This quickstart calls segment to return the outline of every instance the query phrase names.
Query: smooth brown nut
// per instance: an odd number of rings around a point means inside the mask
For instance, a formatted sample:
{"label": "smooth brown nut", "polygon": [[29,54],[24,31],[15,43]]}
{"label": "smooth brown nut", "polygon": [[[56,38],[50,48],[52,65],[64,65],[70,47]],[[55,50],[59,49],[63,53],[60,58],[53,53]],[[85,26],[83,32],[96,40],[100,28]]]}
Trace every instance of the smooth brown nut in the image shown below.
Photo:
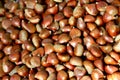
{"label": "smooth brown nut", "polygon": [[104,76],[103,72],[98,69],[94,69],[92,72],[91,76],[92,80],[99,80],[101,77],[101,79],[105,77]]}
{"label": "smooth brown nut", "polygon": [[97,19],[96,17],[95,23],[99,26],[103,25],[104,21],[103,23],[103,17],[101,16],[97,16]]}
{"label": "smooth brown nut", "polygon": [[29,55],[27,55],[23,57],[22,61],[27,67],[28,68],[34,68],[34,65],[31,64],[30,61],[32,57]]}
{"label": "smooth brown nut", "polygon": [[48,76],[48,73],[46,71],[42,70],[43,71],[40,71],[35,74],[35,78],[39,79],[40,80],[47,80]]}
{"label": "smooth brown nut", "polygon": [[102,59],[98,59],[94,61],[94,65],[99,69],[102,71],[104,71],[104,67]]}
{"label": "smooth brown nut", "polygon": [[78,18],[84,15],[84,9],[82,7],[78,6],[76,6],[73,11],[73,16],[76,18]]}
{"label": "smooth brown nut", "polygon": [[53,40],[49,38],[45,38],[47,39],[43,39],[41,43],[42,43],[42,46],[44,46],[49,43],[51,43],[49,44],[53,43]]}
{"label": "smooth brown nut", "polygon": [[61,70],[62,71],[58,71],[57,76],[57,80],[67,80],[68,79],[68,75],[65,71]]}
{"label": "smooth brown nut", "polygon": [[64,18],[64,14],[61,12],[57,12],[59,13],[55,14],[54,19],[55,21],[59,21],[63,19]]}
{"label": "smooth brown nut", "polygon": [[73,28],[70,32],[69,34],[72,39],[78,37],[82,36],[81,35],[81,31],[78,29],[77,28]]}
{"label": "smooth brown nut", "polygon": [[40,19],[41,20],[40,16],[37,15],[35,16],[27,19],[32,23],[35,24],[39,23]]}
{"label": "smooth brown nut", "polygon": [[113,79],[111,80],[118,79],[120,78],[119,74],[120,76],[120,72],[116,72],[110,75],[107,75],[107,79],[109,80]]}
{"label": "smooth brown nut", "polygon": [[64,45],[60,44],[55,44],[54,47],[55,52],[60,53],[64,53],[66,51],[66,47]]}
{"label": "smooth brown nut", "polygon": [[59,35],[58,39],[59,41],[57,42],[62,43],[66,43],[70,40],[70,36],[68,34],[64,33],[63,33]]}
{"label": "smooth brown nut", "polygon": [[69,55],[73,56],[74,54],[74,52],[71,45],[67,44],[67,51],[69,54]]}
{"label": "smooth brown nut", "polygon": [[99,47],[95,46],[91,46],[90,51],[95,57],[100,57],[102,54],[102,52]]}
{"label": "smooth brown nut", "polygon": [[61,31],[64,32],[70,32],[72,30],[72,26],[63,26],[65,27],[61,28]]}
{"label": "smooth brown nut", "polygon": [[31,42],[29,41],[25,41],[23,45],[25,48],[26,49],[29,51],[33,51],[35,48]]}
{"label": "smooth brown nut", "polygon": [[87,51],[85,51],[84,53],[84,57],[85,55],[87,59],[92,61],[96,60],[96,58],[91,52]]}
{"label": "smooth brown nut", "polygon": [[80,80],[82,76],[83,77],[86,73],[86,71],[84,67],[80,66],[81,67],[75,67],[74,69],[74,73],[78,80]]}
{"label": "smooth brown nut", "polygon": [[[91,31],[92,31],[96,28],[97,30],[97,27],[95,23],[89,23],[88,21],[87,26],[87,28]],[[99,30],[98,29],[98,31],[99,31]]]}
{"label": "smooth brown nut", "polygon": [[69,63],[75,66],[82,66],[83,65],[82,60],[81,58],[77,57],[71,57],[69,62],[71,62]]}
{"label": "smooth brown nut", "polygon": [[44,10],[44,6],[40,4],[36,3],[38,4],[35,4],[35,8],[34,8],[37,13],[39,14],[43,12]]}
{"label": "smooth brown nut", "polygon": [[58,11],[58,5],[56,3],[56,5],[47,9],[46,12],[49,14],[56,14]]}
{"label": "smooth brown nut", "polygon": [[70,55],[68,54],[62,53],[64,54],[57,53],[57,56],[60,61],[64,62],[68,62],[70,59]]}
{"label": "smooth brown nut", "polygon": [[118,14],[118,10],[115,6],[109,5],[111,6],[107,6],[106,9],[106,13],[111,14],[109,15],[113,15],[113,16]]}
{"label": "smooth brown nut", "polygon": [[73,39],[69,41],[69,44],[73,47],[77,47],[75,46],[79,43],[82,43],[82,39],[77,37],[75,38],[73,38]]}
{"label": "smooth brown nut", "polygon": [[[29,54],[29,51],[25,49],[21,51],[21,59],[23,59],[23,57],[28,56],[26,57],[31,57],[27,54]],[[23,62],[24,62],[24,61],[23,60]]]}
{"label": "smooth brown nut", "polygon": [[40,47],[38,48],[32,52],[32,55],[35,56],[44,56],[44,48],[42,47]]}
{"label": "smooth brown nut", "polygon": [[48,38],[51,34],[51,32],[50,31],[46,29],[42,29],[39,35],[40,38],[43,39]]}
{"label": "smooth brown nut", "polygon": [[29,69],[24,65],[20,67],[17,71],[17,72],[20,76],[24,76],[23,77],[28,75],[28,73]]}
{"label": "smooth brown nut", "polygon": [[112,45],[111,45],[108,44],[104,46],[100,46],[100,48],[104,53],[108,53],[109,54],[112,50]]}
{"label": "smooth brown nut", "polygon": [[9,56],[9,60],[12,62],[18,62],[20,59],[20,54],[17,52],[18,53],[14,52],[16,53],[11,53]]}
{"label": "smooth brown nut", "polygon": [[109,54],[110,56],[118,62],[120,62],[120,57],[118,53],[113,51],[112,50]]}
{"label": "smooth brown nut", "polygon": [[84,47],[82,44],[79,43],[75,46],[74,51],[74,55],[77,56],[82,56],[83,55]]}
{"label": "smooth brown nut", "polygon": [[103,38],[107,41],[105,42],[112,43],[113,43],[113,38],[108,35],[104,35]]}
{"label": "smooth brown nut", "polygon": [[104,61],[106,64],[117,65],[117,61],[114,60],[111,56],[107,55],[104,57]]}
{"label": "smooth brown nut", "polygon": [[50,53],[47,58],[47,62],[53,65],[55,65],[59,63],[59,61],[56,54],[54,53]]}
{"label": "smooth brown nut", "polygon": [[32,65],[35,67],[33,68],[38,67],[41,65],[40,59],[41,58],[37,56],[33,56],[30,60],[31,65]]}
{"label": "smooth brown nut", "polygon": [[32,17],[36,15],[34,10],[29,8],[28,8],[24,10],[25,14],[24,13],[25,17],[26,19],[27,17],[27,19]]}
{"label": "smooth brown nut", "polygon": [[98,11],[105,11],[107,6],[109,5],[104,1],[100,1],[96,3],[96,7]]}
{"label": "smooth brown nut", "polygon": [[3,52],[6,54],[4,55],[7,55],[11,54],[11,51],[13,46],[6,46],[3,48]]}
{"label": "smooth brown nut", "polygon": [[85,15],[84,20],[86,22],[94,22],[95,21],[95,17],[91,15]]}
{"label": "smooth brown nut", "polygon": [[95,44],[95,43],[94,39],[90,36],[86,36],[83,40],[84,40],[84,44],[85,44],[88,50],[90,50],[91,45]]}
{"label": "smooth brown nut", "polygon": [[71,17],[73,15],[73,11],[71,7],[68,6],[64,8],[63,12],[66,17]]}
{"label": "smooth brown nut", "polygon": [[118,27],[113,21],[109,21],[106,25],[106,30],[109,34],[112,38],[113,37],[117,35],[118,35],[118,34],[120,31],[119,25]]}
{"label": "smooth brown nut", "polygon": [[118,71],[118,68],[116,66],[110,65],[106,65],[105,68],[105,72],[109,74],[113,74],[113,73]]}
{"label": "smooth brown nut", "polygon": [[46,28],[49,29],[53,31],[54,32],[58,30],[59,30],[59,23],[58,22],[54,22],[49,26]]}
{"label": "smooth brown nut", "polygon": [[83,63],[83,64],[85,68],[89,75],[90,74],[91,74],[94,69],[94,66],[91,61],[87,60],[86,59]]}
{"label": "smooth brown nut", "polygon": [[59,21],[60,28],[64,28],[63,27],[68,25],[68,19],[63,19]]}
{"label": "smooth brown nut", "polygon": [[66,5],[66,2],[64,0],[63,2],[59,4],[59,11],[62,11]]}
{"label": "smooth brown nut", "polygon": [[75,17],[71,16],[68,21],[68,23],[72,26],[74,26],[76,24],[76,20]]}
{"label": "smooth brown nut", "polygon": [[67,71],[67,72],[69,76],[70,80],[71,80],[72,77],[74,79],[75,78],[74,71],[70,70]]}
{"label": "smooth brown nut", "polygon": [[19,36],[19,30],[13,30],[11,34],[10,33],[10,38],[14,40],[16,40]]}
{"label": "smooth brown nut", "polygon": [[47,59],[48,55],[43,55],[45,56],[42,56],[41,62],[42,66],[46,67],[53,66],[51,64],[47,62]]}
{"label": "smooth brown nut", "polygon": [[56,71],[60,71],[65,69],[65,66],[58,64],[56,66],[55,64]]}
{"label": "smooth brown nut", "polygon": [[[69,63],[71,62],[68,62],[63,65],[66,67],[70,70],[74,70],[74,66],[71,64]],[[70,76],[72,76],[70,72],[69,75]],[[73,73],[73,72],[72,71],[72,73]]]}
{"label": "smooth brown nut", "polygon": [[118,17],[114,17],[114,16],[107,13],[106,12],[103,16],[103,21],[106,23],[110,21],[114,20]]}
{"label": "smooth brown nut", "polygon": [[30,33],[34,33],[36,30],[35,25],[31,23],[26,23],[23,19],[21,24],[22,26],[22,27]]}
{"label": "smooth brown nut", "polygon": [[11,61],[10,63],[8,56],[5,56],[3,59],[3,61],[2,68],[5,73],[9,73],[14,67],[14,65]]}
{"label": "smooth brown nut", "polygon": [[45,70],[49,73],[49,75],[53,73],[55,73],[55,68],[51,67],[47,67]]}
{"label": "smooth brown nut", "polygon": [[36,24],[36,30],[37,32],[41,32],[42,28],[40,24]]}
{"label": "smooth brown nut", "polygon": [[50,25],[53,21],[53,19],[52,15],[47,15],[43,17],[42,25],[44,29],[45,28]]}
{"label": "smooth brown nut", "polygon": [[93,38],[97,38],[96,39],[100,37],[100,30],[96,28],[90,32],[90,34]]}
{"label": "smooth brown nut", "polygon": [[38,48],[40,45],[41,40],[39,36],[38,35],[34,35],[32,38],[32,42],[34,46]]}
{"label": "smooth brown nut", "polygon": [[85,6],[85,10],[91,15],[96,16],[98,13],[98,11],[95,4],[86,4]]}
{"label": "smooth brown nut", "polygon": [[100,45],[102,45],[106,44],[106,42],[103,36],[98,38],[97,38],[96,42]]}
{"label": "smooth brown nut", "polygon": [[82,18],[81,17],[77,19],[77,28],[83,31],[85,29],[86,25]]}

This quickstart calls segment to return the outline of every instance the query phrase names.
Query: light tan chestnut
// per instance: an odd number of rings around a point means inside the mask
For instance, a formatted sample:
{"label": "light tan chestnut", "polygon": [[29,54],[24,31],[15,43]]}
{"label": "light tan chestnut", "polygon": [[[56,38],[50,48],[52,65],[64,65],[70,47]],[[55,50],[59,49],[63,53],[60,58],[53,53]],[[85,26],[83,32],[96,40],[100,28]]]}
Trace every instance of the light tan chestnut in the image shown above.
{"label": "light tan chestnut", "polygon": [[35,74],[35,78],[39,79],[40,80],[47,80],[48,76],[48,74],[45,70],[41,70],[43,71],[40,71]]}
{"label": "light tan chestnut", "polygon": [[110,80],[119,80],[120,78],[120,72],[116,72],[110,75],[107,75],[107,79]]}
{"label": "light tan chestnut", "polygon": [[74,55],[77,56],[82,56],[83,54],[84,48],[82,44],[79,43],[75,46],[74,51]]}
{"label": "light tan chestnut", "polygon": [[68,74],[63,70],[59,71],[58,70],[57,79],[58,80],[67,80],[68,78]]}

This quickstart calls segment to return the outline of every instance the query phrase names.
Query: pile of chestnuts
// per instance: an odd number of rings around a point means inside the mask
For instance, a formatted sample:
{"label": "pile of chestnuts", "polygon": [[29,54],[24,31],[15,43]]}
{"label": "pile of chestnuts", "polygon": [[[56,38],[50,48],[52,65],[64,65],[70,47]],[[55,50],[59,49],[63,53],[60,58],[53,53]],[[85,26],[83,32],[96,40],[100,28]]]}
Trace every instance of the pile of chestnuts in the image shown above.
{"label": "pile of chestnuts", "polygon": [[120,80],[120,0],[0,0],[0,80]]}

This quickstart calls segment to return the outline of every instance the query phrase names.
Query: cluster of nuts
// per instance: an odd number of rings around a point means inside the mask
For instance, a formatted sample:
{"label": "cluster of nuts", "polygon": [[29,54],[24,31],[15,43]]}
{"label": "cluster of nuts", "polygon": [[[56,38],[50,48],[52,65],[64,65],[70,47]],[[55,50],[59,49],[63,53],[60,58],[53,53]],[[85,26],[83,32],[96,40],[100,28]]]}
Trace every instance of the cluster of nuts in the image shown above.
{"label": "cluster of nuts", "polygon": [[0,80],[120,80],[120,0],[0,0]]}

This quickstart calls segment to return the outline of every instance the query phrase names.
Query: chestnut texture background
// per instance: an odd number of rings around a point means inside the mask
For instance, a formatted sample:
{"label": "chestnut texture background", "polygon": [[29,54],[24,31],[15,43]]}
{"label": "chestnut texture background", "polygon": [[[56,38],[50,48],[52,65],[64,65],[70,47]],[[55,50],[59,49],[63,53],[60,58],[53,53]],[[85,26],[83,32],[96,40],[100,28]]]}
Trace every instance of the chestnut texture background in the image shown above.
{"label": "chestnut texture background", "polygon": [[0,80],[120,80],[120,0],[0,0]]}

